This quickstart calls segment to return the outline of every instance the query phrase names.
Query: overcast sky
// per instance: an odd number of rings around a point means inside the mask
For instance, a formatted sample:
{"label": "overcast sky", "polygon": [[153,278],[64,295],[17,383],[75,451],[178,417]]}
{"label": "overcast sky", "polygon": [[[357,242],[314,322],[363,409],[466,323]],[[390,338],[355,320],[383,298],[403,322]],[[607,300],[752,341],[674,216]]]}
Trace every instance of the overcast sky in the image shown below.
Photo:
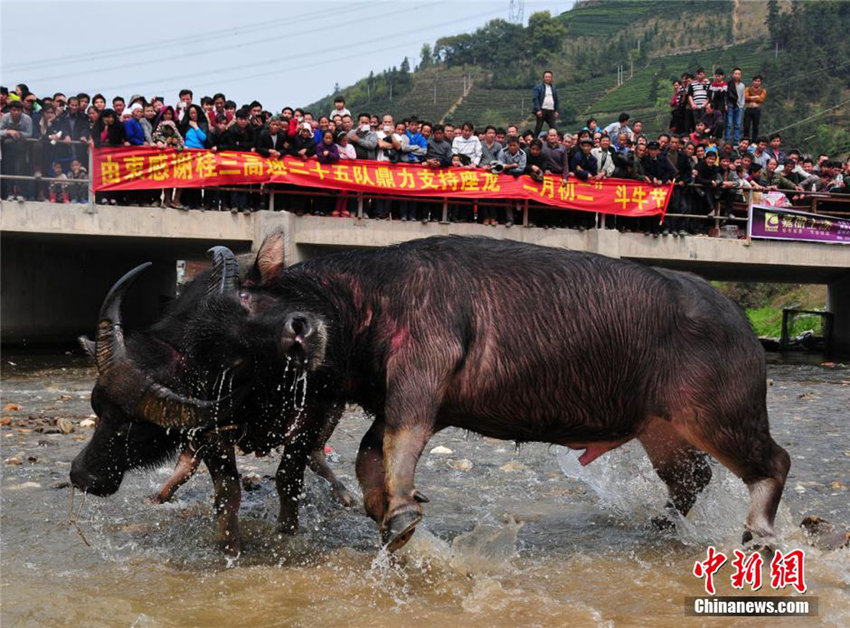
{"label": "overcast sky", "polygon": [[[196,101],[219,90],[241,105],[257,98],[266,109],[279,110],[283,105],[302,106],[329,94],[337,82],[344,87],[367,75],[401,63],[406,54],[414,66],[418,61],[423,42],[433,44],[438,37],[474,31],[491,19],[508,17],[509,0],[335,2],[322,0],[290,2],[202,1],[143,2],[138,0],[34,2],[1,2],[0,9],[0,83],[11,88],[23,81],[39,96],[61,91],[67,95],[84,91],[90,94],[102,92],[110,102],[114,95],[162,95],[172,104],[183,86],[194,90]],[[575,0],[525,1],[525,23],[532,12],[544,10],[557,14],[570,8]]]}

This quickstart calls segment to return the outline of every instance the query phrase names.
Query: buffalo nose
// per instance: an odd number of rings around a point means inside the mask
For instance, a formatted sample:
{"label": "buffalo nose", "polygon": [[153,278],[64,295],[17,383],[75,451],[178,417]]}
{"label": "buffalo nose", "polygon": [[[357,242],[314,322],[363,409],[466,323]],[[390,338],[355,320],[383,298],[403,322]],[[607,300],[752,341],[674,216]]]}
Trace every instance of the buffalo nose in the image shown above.
{"label": "buffalo nose", "polygon": [[307,339],[314,333],[314,329],[306,314],[299,312],[289,314],[286,320],[284,329],[287,336],[294,338],[299,337],[303,339]]}
{"label": "buffalo nose", "polygon": [[76,488],[84,491],[88,490],[89,486],[92,484],[90,475],[84,469],[72,468],[70,475],[71,484]]}

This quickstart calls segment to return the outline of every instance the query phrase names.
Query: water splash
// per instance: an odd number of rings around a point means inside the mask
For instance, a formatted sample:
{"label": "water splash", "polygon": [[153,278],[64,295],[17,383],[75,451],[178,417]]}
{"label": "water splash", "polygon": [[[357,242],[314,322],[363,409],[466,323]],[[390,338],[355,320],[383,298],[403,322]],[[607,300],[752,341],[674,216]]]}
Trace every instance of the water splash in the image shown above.
{"label": "water splash", "polygon": [[466,575],[500,572],[505,568],[516,554],[517,536],[523,523],[510,516],[504,525],[496,525],[479,523],[470,531],[461,534],[452,539],[450,565],[454,570]]}
{"label": "water splash", "polygon": [[[712,481],[699,495],[694,506],[685,518],[664,508],[668,497],[665,485],[656,474],[649,460],[638,443],[631,442],[605,455],[602,459],[583,468],[578,461],[577,453],[565,448],[558,448],[557,456],[560,467],[566,477],[580,481],[591,490],[601,508],[629,524],[645,525],[652,517],[663,516],[672,517],[676,524],[675,536],[686,545],[704,545],[708,542],[739,544],[750,501],[749,494],[743,482],[722,465],[711,459]],[[789,509],[783,502],[777,514],[776,525],[778,531],[794,527]]]}

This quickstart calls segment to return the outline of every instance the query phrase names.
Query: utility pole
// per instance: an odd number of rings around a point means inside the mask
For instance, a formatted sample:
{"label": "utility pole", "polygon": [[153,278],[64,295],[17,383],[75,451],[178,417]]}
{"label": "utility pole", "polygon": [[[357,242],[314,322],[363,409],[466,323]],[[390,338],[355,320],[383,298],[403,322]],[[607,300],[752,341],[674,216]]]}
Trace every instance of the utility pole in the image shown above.
{"label": "utility pole", "polygon": [[437,93],[438,75],[438,71],[435,67],[434,86],[434,90],[433,101],[436,106],[437,100]]}
{"label": "utility pole", "polygon": [[509,0],[508,21],[515,24],[522,24],[524,15],[524,0]]}

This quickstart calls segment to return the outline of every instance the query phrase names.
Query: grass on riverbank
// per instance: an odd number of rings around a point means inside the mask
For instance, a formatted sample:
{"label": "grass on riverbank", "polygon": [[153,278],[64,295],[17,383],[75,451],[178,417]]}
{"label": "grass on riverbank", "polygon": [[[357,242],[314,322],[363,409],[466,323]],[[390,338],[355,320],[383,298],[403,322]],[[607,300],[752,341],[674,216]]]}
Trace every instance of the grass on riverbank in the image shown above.
{"label": "grass on riverbank", "polygon": [[[794,284],[751,284],[716,282],[713,284],[722,292],[743,307],[756,334],[760,337],[779,338],[781,334],[782,314],[783,307],[807,310],[824,310],[826,303],[826,285]],[[810,315],[802,315],[793,320],[789,333],[792,337],[810,328],[817,334],[822,333],[822,317]]]}

